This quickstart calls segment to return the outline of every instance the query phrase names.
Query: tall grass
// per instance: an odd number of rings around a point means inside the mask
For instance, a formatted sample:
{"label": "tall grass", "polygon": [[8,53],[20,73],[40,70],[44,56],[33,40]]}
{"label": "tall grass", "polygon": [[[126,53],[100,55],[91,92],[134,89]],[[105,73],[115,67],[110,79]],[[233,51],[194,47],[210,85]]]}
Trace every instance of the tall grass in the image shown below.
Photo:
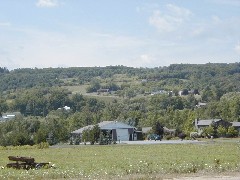
{"label": "tall grass", "polygon": [[30,149],[32,148],[0,150],[1,155],[0,166],[5,166],[8,162],[8,156],[30,156],[35,158],[36,162],[50,162],[54,164],[56,168],[47,169],[31,170],[28,171],[3,168],[0,171],[0,179],[13,179],[17,178],[24,179],[51,179],[70,178],[85,179],[83,178],[97,179],[124,178],[134,176],[146,177],[161,174],[168,174],[173,173],[177,174],[182,173],[211,172],[240,171],[240,145],[236,143],[210,143],[208,144],[182,144],[172,145],[168,144],[148,145],[123,145],[101,146],[75,146],[64,148]]}

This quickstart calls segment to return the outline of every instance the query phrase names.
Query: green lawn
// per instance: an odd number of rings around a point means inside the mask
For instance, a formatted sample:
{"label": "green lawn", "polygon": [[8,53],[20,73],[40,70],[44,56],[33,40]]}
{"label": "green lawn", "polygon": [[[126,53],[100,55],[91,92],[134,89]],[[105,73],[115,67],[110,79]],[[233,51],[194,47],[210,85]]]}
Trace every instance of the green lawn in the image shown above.
{"label": "green lawn", "polygon": [[207,173],[230,172],[236,172],[240,170],[240,143],[209,143],[205,144],[178,144],[172,145],[168,144],[148,145],[117,145],[105,146],[93,145],[95,146],[87,145],[71,146],[64,148],[32,149],[26,148],[0,150],[1,155],[0,166],[4,166],[9,162],[7,157],[10,155],[13,156],[30,156],[35,158],[36,162],[51,162],[55,164],[57,168],[34,170],[17,170],[4,168],[0,169],[0,179],[14,179],[18,178],[23,179],[47,179],[74,178],[81,179],[85,178],[96,179],[112,179],[110,178],[124,179],[127,177],[141,177],[141,179],[147,179],[147,177],[159,177],[159,174],[176,174],[195,173],[202,172]]}

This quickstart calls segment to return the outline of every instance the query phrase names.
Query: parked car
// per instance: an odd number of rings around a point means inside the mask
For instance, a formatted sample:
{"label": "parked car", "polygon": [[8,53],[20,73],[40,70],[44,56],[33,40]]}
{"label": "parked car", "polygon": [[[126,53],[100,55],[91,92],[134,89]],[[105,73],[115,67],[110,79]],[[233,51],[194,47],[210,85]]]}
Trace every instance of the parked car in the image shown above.
{"label": "parked car", "polygon": [[160,135],[156,134],[149,134],[147,138],[149,139],[147,140],[156,140],[154,141],[159,140],[161,141],[162,137]]}

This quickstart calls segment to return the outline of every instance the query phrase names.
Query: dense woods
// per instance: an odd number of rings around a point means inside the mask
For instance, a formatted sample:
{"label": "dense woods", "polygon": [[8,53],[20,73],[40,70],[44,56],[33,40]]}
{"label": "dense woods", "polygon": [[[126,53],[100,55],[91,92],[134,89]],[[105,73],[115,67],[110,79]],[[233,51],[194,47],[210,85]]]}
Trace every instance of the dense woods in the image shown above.
{"label": "dense woods", "polygon": [[[0,145],[19,145],[40,143],[49,140],[52,144],[69,140],[70,132],[84,126],[91,124],[95,124],[104,120],[119,120],[139,128],[148,126],[152,126],[158,122],[169,128],[173,128],[186,133],[194,130],[193,124],[194,118],[221,118],[227,121],[240,121],[240,63],[226,64],[209,64],[174,64],[167,67],[145,68],[136,68],[121,66],[95,67],[50,68],[40,69],[16,69],[11,71],[6,68],[0,68],[0,114],[18,111],[22,113],[13,120],[8,120],[0,123]],[[204,106],[196,106],[200,103],[204,103]],[[63,109],[66,105],[70,110]]]}

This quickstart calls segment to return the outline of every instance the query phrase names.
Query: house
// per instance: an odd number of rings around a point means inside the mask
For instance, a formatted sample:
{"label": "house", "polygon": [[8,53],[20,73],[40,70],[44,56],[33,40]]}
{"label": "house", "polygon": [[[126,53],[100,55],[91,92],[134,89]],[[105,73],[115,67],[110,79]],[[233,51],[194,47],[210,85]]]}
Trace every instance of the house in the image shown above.
{"label": "house", "polygon": [[197,102],[199,103],[195,106],[198,108],[199,108],[203,107],[207,105],[207,103]]}
{"label": "house", "polygon": [[71,109],[70,107],[66,106],[64,106],[63,109],[67,110],[67,111]]}
{"label": "house", "polygon": [[70,111],[72,109],[68,106],[64,106],[63,108],[58,108],[58,110],[63,110]]}
{"label": "house", "polygon": [[17,116],[21,115],[21,113],[19,112],[6,112],[8,113],[3,113],[1,118],[0,116],[0,121],[4,121],[13,119]]}
{"label": "house", "polygon": [[240,136],[240,122],[231,122],[232,125],[239,133]]}
{"label": "house", "polygon": [[223,119],[207,119],[203,120],[195,119],[194,124],[195,128],[199,131],[197,132],[200,132],[205,128],[210,126],[213,125],[217,127],[221,125],[221,126],[226,127],[228,127],[232,125],[230,122],[222,120]]}
{"label": "house", "polygon": [[111,90],[107,89],[103,89],[101,88],[96,91],[99,93],[107,93]]}
{"label": "house", "polygon": [[[111,136],[113,141],[132,141],[137,140],[135,131],[135,127],[133,127],[122,122],[116,121],[104,121],[97,124],[102,132],[110,132]],[[88,125],[72,132],[71,134],[75,137],[77,136],[81,138],[84,130],[90,129],[94,127],[94,125]]]}
{"label": "house", "polygon": [[167,94],[167,92],[163,90],[159,90],[159,91],[152,92],[151,95],[165,94]]}

